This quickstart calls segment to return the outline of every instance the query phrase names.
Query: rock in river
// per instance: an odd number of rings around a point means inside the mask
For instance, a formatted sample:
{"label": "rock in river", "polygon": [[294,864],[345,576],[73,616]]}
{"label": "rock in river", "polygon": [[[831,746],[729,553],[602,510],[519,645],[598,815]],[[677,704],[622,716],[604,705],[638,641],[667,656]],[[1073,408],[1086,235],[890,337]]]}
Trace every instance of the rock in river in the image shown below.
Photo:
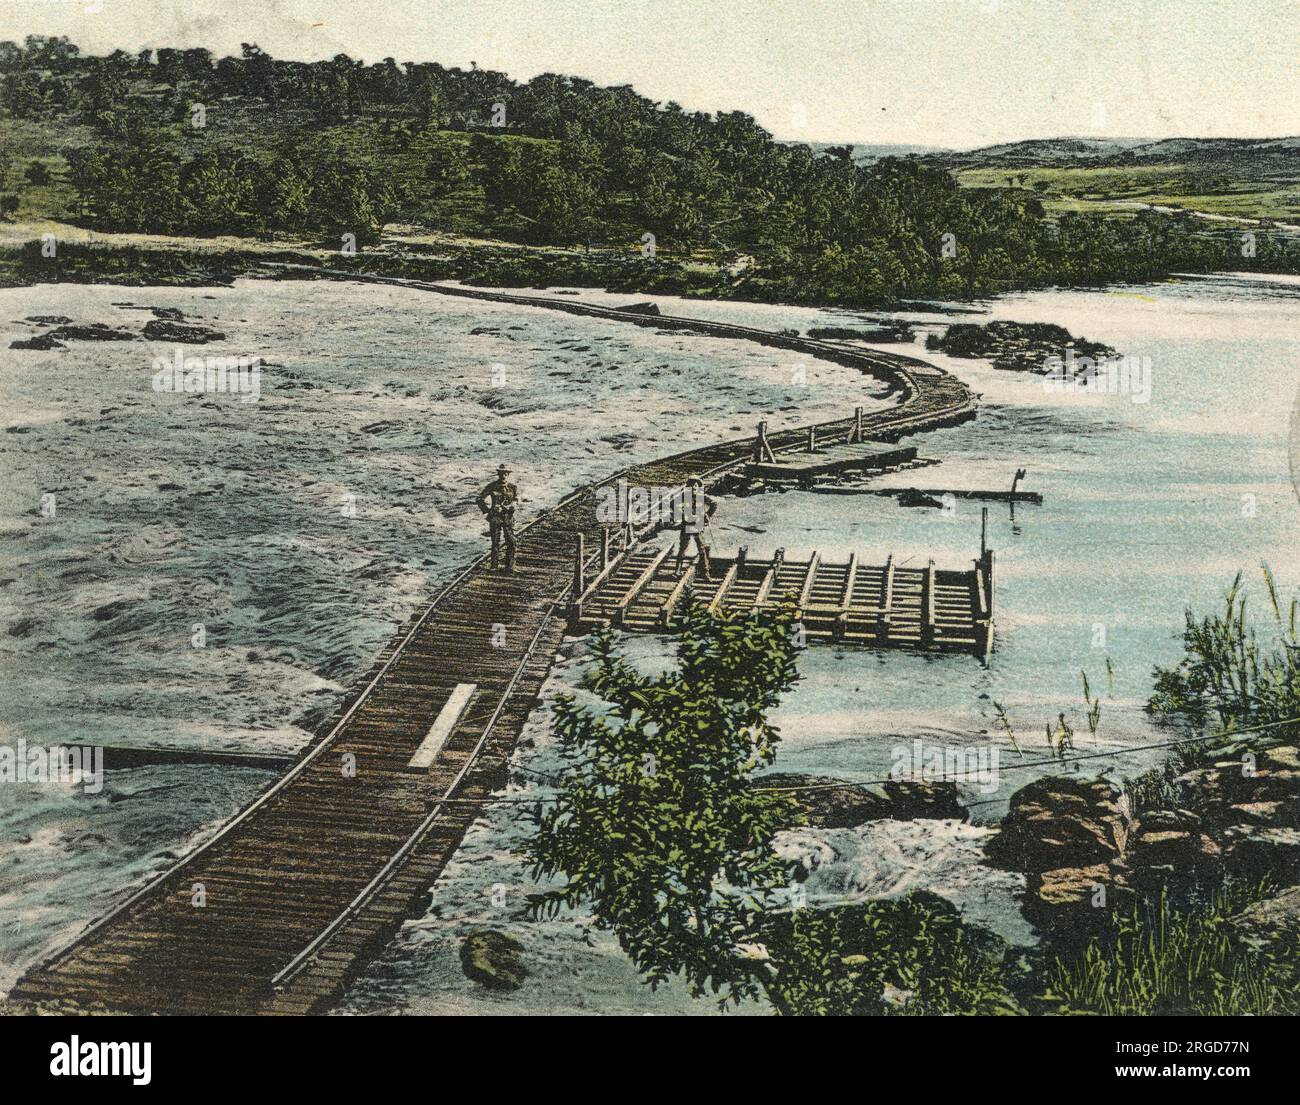
{"label": "rock in river", "polygon": [[1027,874],[1109,862],[1119,857],[1126,843],[1127,825],[1119,807],[1120,792],[1106,780],[1056,776],[1036,780],[1014,794],[1000,833],[989,842],[986,851],[993,865]]}
{"label": "rock in river", "polygon": [[852,828],[870,821],[934,819],[966,821],[970,815],[958,800],[958,790],[954,783],[899,780],[886,783],[880,788],[848,783],[836,778],[793,773],[774,773],[759,777],[753,785],[768,788],[801,787],[816,788],[794,792],[795,799],[805,809],[810,826],[825,828]]}
{"label": "rock in river", "polygon": [[528,973],[522,961],[524,949],[519,942],[494,929],[468,935],[461,943],[460,956],[463,970],[467,976],[491,989],[512,991],[520,988]]}
{"label": "rock in river", "polygon": [[143,332],[147,339],[158,341],[167,341],[190,344],[200,344],[224,340],[226,335],[202,324],[181,322],[170,319],[155,318],[146,323]]}

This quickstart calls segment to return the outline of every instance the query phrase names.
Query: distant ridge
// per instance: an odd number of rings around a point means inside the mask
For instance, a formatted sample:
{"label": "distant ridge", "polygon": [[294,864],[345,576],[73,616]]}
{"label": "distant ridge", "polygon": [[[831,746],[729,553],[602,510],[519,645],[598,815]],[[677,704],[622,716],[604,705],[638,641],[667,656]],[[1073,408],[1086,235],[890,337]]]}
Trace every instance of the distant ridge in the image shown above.
{"label": "distant ridge", "polygon": [[1157,164],[1179,162],[1229,163],[1246,156],[1293,166],[1300,161],[1300,137],[1254,138],[1172,138],[1155,140],[1147,138],[1088,138],[1067,136],[1047,139],[1032,139],[983,147],[968,151],[943,151],[929,155],[929,159],[955,166],[1029,167],[1085,163],[1096,164]]}

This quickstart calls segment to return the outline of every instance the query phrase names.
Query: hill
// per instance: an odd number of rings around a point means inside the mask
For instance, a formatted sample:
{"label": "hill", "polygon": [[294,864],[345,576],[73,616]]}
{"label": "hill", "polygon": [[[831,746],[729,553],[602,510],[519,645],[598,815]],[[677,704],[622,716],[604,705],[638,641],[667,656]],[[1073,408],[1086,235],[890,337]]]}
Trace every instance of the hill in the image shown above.
{"label": "hill", "polygon": [[[502,282],[578,280],[627,286],[786,301],[870,305],[924,297],[953,298],[1045,284],[1153,279],[1167,272],[1241,268],[1240,260],[1193,222],[1150,212],[1115,220],[1080,214],[1052,221],[1026,174],[942,160],[967,155],[892,156],[877,148],[836,149],[778,142],[743,112],[703,113],[648,100],[627,86],[607,87],[554,73],[518,83],[502,73],[386,58],[370,64],[344,55],[312,63],[273,58],[251,43],[236,58],[168,48],[85,56],[69,39],[30,36],[21,44],[0,42],[0,218],[57,221],[89,230],[203,240],[221,236],[399,255],[404,264],[441,265],[450,238],[461,252],[454,274]],[[1300,256],[1267,244],[1251,262],[1262,268],[1298,268]],[[1003,173],[1004,180],[979,180],[978,173]]]}

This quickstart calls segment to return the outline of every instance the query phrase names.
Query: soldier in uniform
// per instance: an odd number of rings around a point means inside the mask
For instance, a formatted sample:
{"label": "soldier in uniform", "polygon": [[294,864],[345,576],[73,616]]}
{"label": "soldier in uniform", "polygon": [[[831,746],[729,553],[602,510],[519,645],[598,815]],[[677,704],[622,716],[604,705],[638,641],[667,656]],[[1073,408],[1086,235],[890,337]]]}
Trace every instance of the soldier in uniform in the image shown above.
{"label": "soldier in uniform", "polygon": [[676,565],[676,571],[680,574],[685,555],[693,539],[697,549],[702,580],[712,580],[707,544],[704,538],[704,531],[717,508],[718,502],[704,493],[702,479],[692,476],[687,482],[681,501],[682,506],[679,542]]}
{"label": "soldier in uniform", "polygon": [[515,508],[518,497],[517,486],[507,480],[510,471],[504,464],[498,467],[496,480],[485,487],[476,499],[480,509],[488,518],[491,541],[491,568],[497,570],[502,544],[505,551],[505,572],[514,572],[516,547],[514,533]]}

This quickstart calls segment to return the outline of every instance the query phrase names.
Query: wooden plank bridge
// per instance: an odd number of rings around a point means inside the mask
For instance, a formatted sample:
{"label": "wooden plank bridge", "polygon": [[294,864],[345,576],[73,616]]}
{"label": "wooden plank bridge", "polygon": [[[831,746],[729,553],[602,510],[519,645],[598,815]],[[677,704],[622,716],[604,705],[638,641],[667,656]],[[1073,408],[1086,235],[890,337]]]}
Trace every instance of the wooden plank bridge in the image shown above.
{"label": "wooden plank bridge", "polygon": [[970,570],[937,569],[932,559],[925,567],[896,565],[891,556],[884,565],[865,564],[854,553],[846,562],[829,562],[815,552],[806,560],[787,559],[780,548],[768,559],[753,558],[742,548],[732,559],[710,555],[710,578],[703,578],[697,559],[685,560],[678,570],[671,545],[658,549],[642,544],[610,559],[588,584],[579,576],[569,611],[570,629],[581,634],[606,626],[650,632],[666,631],[688,599],[718,613],[739,614],[789,604],[808,641],[847,643],[876,648],[968,652],[985,658],[992,649],[993,552],[985,548]]}
{"label": "wooden plank bridge", "polygon": [[[9,996],[59,1009],[107,1009],[169,1013],[300,1014],[325,1010],[395,935],[404,919],[424,908],[433,884],[476,814],[504,782],[507,760],[551,666],[565,628],[573,575],[572,536],[581,532],[594,550],[599,542],[598,490],[621,478],[642,486],[665,486],[737,472],[754,455],[755,439],[745,437],[638,465],[573,493],[519,530],[517,574],[493,573],[482,558],[469,565],[397,634],[284,775],[202,846],[131,895],[66,946],[26,972]],[[818,427],[827,435],[862,431],[881,441],[972,416],[974,398],[962,383],[909,357],[841,347],[740,326],[667,316],[650,317],[578,303],[344,272],[316,274],[387,282],[428,291],[763,343],[850,365],[891,382],[897,401],[893,407]],[[805,428],[772,434],[767,444],[777,454],[805,443]],[[423,747],[432,758],[426,769],[417,755]]]}

